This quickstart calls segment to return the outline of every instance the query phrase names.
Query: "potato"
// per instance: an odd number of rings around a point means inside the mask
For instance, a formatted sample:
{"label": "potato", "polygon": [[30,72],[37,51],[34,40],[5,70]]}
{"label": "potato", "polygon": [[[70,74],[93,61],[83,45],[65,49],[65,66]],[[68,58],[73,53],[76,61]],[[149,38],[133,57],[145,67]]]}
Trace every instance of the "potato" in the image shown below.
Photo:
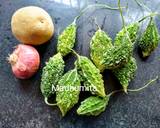
{"label": "potato", "polygon": [[13,35],[17,38],[16,39],[25,44],[38,45],[42,44],[46,42],[53,36],[54,32],[54,25],[50,16],[46,11],[39,7],[33,6],[27,6],[29,7],[24,7],[17,10],[13,15],[11,21],[11,27]]}

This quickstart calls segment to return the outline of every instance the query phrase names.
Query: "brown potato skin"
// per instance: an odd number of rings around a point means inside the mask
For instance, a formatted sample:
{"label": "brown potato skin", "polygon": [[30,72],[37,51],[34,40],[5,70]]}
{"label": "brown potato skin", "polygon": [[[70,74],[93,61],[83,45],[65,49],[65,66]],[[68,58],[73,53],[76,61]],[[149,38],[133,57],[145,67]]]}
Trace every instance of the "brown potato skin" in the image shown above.
{"label": "brown potato skin", "polygon": [[53,36],[54,32],[54,25],[50,16],[46,11],[39,7],[33,6],[28,6],[18,9],[13,15],[11,21],[11,27],[13,35],[17,38],[16,39],[25,44],[35,45],[39,45],[44,43],[46,42]]}

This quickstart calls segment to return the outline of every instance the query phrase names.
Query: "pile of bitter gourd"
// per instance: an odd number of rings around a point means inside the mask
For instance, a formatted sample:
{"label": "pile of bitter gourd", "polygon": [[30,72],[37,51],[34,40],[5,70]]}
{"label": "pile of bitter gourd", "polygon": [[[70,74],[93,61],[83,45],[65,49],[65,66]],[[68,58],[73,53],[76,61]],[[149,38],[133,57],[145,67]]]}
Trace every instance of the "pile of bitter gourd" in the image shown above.
{"label": "pile of bitter gourd", "polygon": [[[90,92],[93,96],[91,96],[82,101],[77,111],[77,115],[91,115],[96,116],[105,110],[106,106],[108,103],[110,96],[115,92],[106,95],[104,86],[104,82],[102,78],[102,72],[106,69],[110,69],[117,78],[122,86],[125,93],[127,93],[129,83],[134,77],[137,67],[136,61],[133,55],[134,44],[137,39],[137,34],[140,26],[140,22],[149,16],[150,20],[146,29],[139,40],[138,44],[142,51],[143,57],[149,56],[154,49],[158,46],[159,36],[158,31],[153,17],[154,13],[149,15],[136,22],[130,24],[126,26],[122,14],[122,10],[120,6],[120,0],[118,2],[118,3],[122,18],[123,24],[122,30],[118,32],[113,42],[110,36],[99,27],[93,36],[90,42],[90,56],[91,60],[84,56],[78,55],[73,49],[75,43],[77,27],[76,22],[77,18],[60,34],[58,38],[57,51],[58,53],[51,57],[43,69],[41,83],[41,91],[45,99],[45,102],[49,105],[57,105],[62,113],[63,117],[74,105],[78,103],[79,98],[80,90],[53,90],[53,87],[59,86],[62,87],[76,87],[80,88],[82,82],[84,87],[92,87],[95,89]],[[65,63],[63,57],[72,52],[78,58],[75,62],[75,68],[65,73],[64,72]],[[54,104],[48,103],[48,98],[54,94],[56,94],[56,103]]]}

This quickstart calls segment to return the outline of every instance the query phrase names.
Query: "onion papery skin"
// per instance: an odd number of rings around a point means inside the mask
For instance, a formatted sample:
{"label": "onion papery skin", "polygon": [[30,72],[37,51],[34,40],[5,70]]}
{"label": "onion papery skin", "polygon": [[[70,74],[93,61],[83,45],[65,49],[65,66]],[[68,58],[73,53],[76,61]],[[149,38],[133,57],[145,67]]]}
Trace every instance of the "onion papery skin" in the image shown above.
{"label": "onion papery skin", "polygon": [[15,49],[11,55],[9,57],[9,59],[8,59],[12,67],[13,74],[18,78],[21,79],[27,79],[31,77],[36,73],[39,68],[40,62],[40,57],[38,51],[33,47],[28,45],[20,44],[18,45],[17,45]]}

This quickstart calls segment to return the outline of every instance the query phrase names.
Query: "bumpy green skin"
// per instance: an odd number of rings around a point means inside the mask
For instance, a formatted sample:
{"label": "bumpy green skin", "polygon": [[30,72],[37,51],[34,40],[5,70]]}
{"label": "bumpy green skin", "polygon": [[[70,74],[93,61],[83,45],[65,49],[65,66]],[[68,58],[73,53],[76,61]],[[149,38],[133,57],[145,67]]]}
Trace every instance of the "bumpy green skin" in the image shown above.
{"label": "bumpy green skin", "polygon": [[127,93],[127,89],[130,81],[134,78],[136,70],[137,70],[137,66],[136,61],[132,56],[127,64],[126,64],[122,67],[118,68],[114,70],[113,71],[114,74],[120,82],[120,83],[122,86],[125,92]]}
{"label": "bumpy green skin", "polygon": [[[121,67],[117,68],[113,70],[112,70],[114,74],[117,78],[122,86],[125,92],[127,93],[127,89],[130,81],[134,78],[134,75],[137,69],[137,67],[136,60],[132,57],[130,57],[128,62]],[[132,44],[133,43],[136,41],[137,35],[139,28],[139,23],[135,22],[137,23],[133,23],[127,26],[120,31],[116,36],[114,44],[117,46],[121,46],[124,42],[120,39],[123,39],[123,35],[126,33],[126,29],[127,30],[129,38],[130,38]],[[128,43],[129,45],[129,42]]]}
{"label": "bumpy green skin", "polygon": [[61,54],[59,53],[57,53],[57,54],[50,58],[48,62],[47,62],[45,67],[43,69],[42,73],[41,84],[40,88],[43,95],[43,96],[48,98],[48,97],[55,92],[52,90],[52,86],[56,86],[59,80],[63,74],[64,70],[64,62]]}
{"label": "bumpy green skin", "polygon": [[107,96],[104,98],[96,97],[92,96],[88,98],[83,101],[82,101],[80,106],[77,110],[77,114],[80,115],[93,116],[97,116],[103,112],[104,110],[105,112],[105,109],[109,101],[109,97]]}
{"label": "bumpy green skin", "polygon": [[71,49],[74,47],[76,35],[76,30],[77,28],[75,23],[73,23],[69,25],[61,34],[61,36],[60,34],[58,38],[57,51],[59,52],[64,56],[65,56],[71,52],[70,48]]}
{"label": "bumpy green skin", "polygon": [[122,38],[123,43],[120,44],[122,45],[115,45],[114,48],[113,48],[106,50],[105,54],[104,52],[104,57],[103,61],[100,62],[105,65],[106,69],[114,69],[122,66],[128,62],[130,57],[131,57],[133,50],[133,45],[130,40],[125,34]]}
{"label": "bumpy green skin", "polygon": [[95,33],[91,40],[90,45],[90,56],[92,60],[98,69],[102,72],[104,71],[105,67],[105,65],[100,63],[104,58],[104,56],[103,56],[105,51],[108,49],[109,49],[114,46],[112,44],[112,39],[103,31],[100,29],[98,29]]}
{"label": "bumpy green skin", "polygon": [[[58,83],[58,87],[63,89],[57,90],[56,94],[56,98],[57,104],[60,109],[62,113],[62,116],[65,116],[68,111],[77,103],[79,99],[80,87],[80,80],[78,76],[77,70],[75,69],[74,69],[70,71],[65,74],[64,75],[60,80]],[[70,91],[69,88],[67,88],[65,91],[65,87],[69,87],[72,89]],[[63,88],[64,86],[64,90]]]}
{"label": "bumpy green skin", "polygon": [[120,67],[129,61],[129,59],[132,54],[133,48],[133,44],[131,43],[135,42],[135,41],[137,37],[137,33],[139,29],[139,23],[137,22],[129,25],[124,28],[117,34],[115,39],[114,46],[112,45],[112,41],[108,35],[103,31],[99,29],[92,38],[90,46],[91,48],[91,58],[97,67],[98,68],[99,68],[102,73],[104,69],[114,69]]}
{"label": "bumpy green skin", "polygon": [[141,48],[143,57],[146,57],[150,55],[155,49],[156,48],[157,48],[159,40],[159,35],[156,24],[155,23],[153,20],[154,19],[151,19],[148,25],[141,38],[139,42],[139,47]]}
{"label": "bumpy green skin", "polygon": [[88,58],[83,56],[79,56],[78,61],[77,59],[76,64],[79,70],[79,74],[80,74],[82,79],[84,83],[84,86],[88,87],[92,87],[94,90],[91,91],[92,94],[97,95],[101,97],[105,97],[106,96],[104,86],[104,82],[102,78],[102,75],[100,74],[100,70],[97,68],[96,67]]}
{"label": "bumpy green skin", "polygon": [[[126,26],[126,30],[128,31],[128,34],[131,41],[133,44],[135,42],[137,38],[137,34],[139,29],[139,23],[137,22],[130,24]],[[114,41],[114,45],[120,45],[120,44],[124,42],[120,39],[123,39],[123,37],[125,33],[125,29],[123,28],[122,30],[118,32]]]}

